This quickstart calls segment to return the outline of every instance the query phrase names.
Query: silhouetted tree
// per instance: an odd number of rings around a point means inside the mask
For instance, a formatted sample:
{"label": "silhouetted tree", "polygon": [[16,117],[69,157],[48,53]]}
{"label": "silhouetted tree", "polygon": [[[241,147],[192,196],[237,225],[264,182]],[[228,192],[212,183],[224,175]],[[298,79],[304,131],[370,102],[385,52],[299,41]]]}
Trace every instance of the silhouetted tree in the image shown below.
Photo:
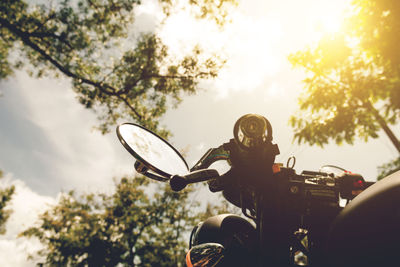
{"label": "silhouetted tree", "polygon": [[291,117],[291,123],[295,130],[295,138],[299,143],[305,142],[322,146],[332,140],[339,144],[345,142],[352,144],[356,136],[366,141],[371,137],[377,139],[379,130],[383,130],[400,153],[400,142],[388,125],[398,123],[400,116],[400,53],[398,47],[400,39],[400,2],[393,0],[376,1],[356,0],[353,3],[354,15],[347,19],[342,31],[335,34],[327,35],[316,44],[294,54],[289,57],[293,65],[305,69],[309,75],[304,81],[305,85],[305,90],[299,100],[301,113]]}
{"label": "silhouetted tree", "polygon": [[[191,199],[190,194],[193,188],[189,188],[179,193],[171,191],[168,184],[160,183],[154,184],[144,177],[128,178],[124,177],[116,186],[116,192],[110,196],[102,194],[90,194],[78,196],[73,192],[62,196],[58,204],[41,215],[37,225],[26,230],[20,235],[27,237],[37,237],[44,245],[44,249],[38,253],[47,259],[43,264],[50,266],[115,266],[120,263],[124,266],[179,266],[184,261],[186,251],[188,247],[188,234],[195,225],[206,216],[203,212],[199,212],[199,203]],[[226,212],[226,210],[213,205],[214,211]],[[209,209],[206,214],[211,216],[212,212]]]}
{"label": "silhouetted tree", "polygon": [[[10,200],[11,200],[13,193],[14,195],[15,187],[13,186],[12,186],[4,188],[0,188],[0,234],[4,234],[6,230],[5,228],[5,224],[10,215],[11,211],[11,210],[6,207]],[[3,176],[3,173],[0,169],[0,180]]]}
{"label": "silhouetted tree", "polygon": [[[100,122],[99,129],[104,133],[121,118],[136,121],[150,129],[157,130],[159,116],[164,114],[169,104],[176,104],[180,102],[182,93],[195,93],[199,79],[215,78],[224,61],[217,56],[205,57],[199,47],[193,47],[193,52],[178,58],[169,54],[167,48],[155,33],[132,32],[131,27],[135,17],[135,12],[142,2],[137,0],[62,0],[39,5],[29,4],[22,0],[5,0],[0,2],[0,80],[9,77],[15,69],[23,68],[36,77],[47,75],[57,76],[61,75],[71,78],[73,89],[82,105],[97,112]],[[197,18],[213,20],[221,26],[225,23],[229,8],[235,4],[235,0],[210,1],[206,0],[190,1],[186,8]],[[158,3],[162,6],[166,16],[175,10],[175,2],[168,0],[159,0]],[[167,131],[159,131],[165,137]],[[130,48],[125,49],[123,45]]]}
{"label": "silhouetted tree", "polygon": [[391,162],[378,166],[378,175],[377,180],[380,180],[393,173],[400,171],[400,157],[396,159],[391,161]]}

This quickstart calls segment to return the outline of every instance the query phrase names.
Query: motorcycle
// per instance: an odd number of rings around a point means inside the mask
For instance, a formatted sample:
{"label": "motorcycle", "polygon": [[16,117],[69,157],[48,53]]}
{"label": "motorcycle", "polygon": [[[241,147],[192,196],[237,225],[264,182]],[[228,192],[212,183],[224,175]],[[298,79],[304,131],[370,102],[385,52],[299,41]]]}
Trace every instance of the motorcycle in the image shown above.
{"label": "motorcycle", "polygon": [[[275,266],[279,267],[300,266],[322,267],[329,266],[390,266],[399,261],[397,253],[399,247],[400,225],[400,171],[376,183],[366,182],[362,176],[331,165],[325,166],[318,171],[304,171],[298,175],[294,169],[295,157],[289,158],[285,166],[274,161],[279,152],[278,145],[273,143],[272,126],[265,117],[254,114],[248,114],[243,116],[235,123],[233,133],[234,138],[216,148],[210,148],[190,170],[188,165],[180,153],[170,144],[156,134],[137,124],[125,123],[117,126],[117,135],[121,143],[136,160],[135,165],[136,171],[150,178],[164,182],[168,182],[174,191],[181,191],[189,184],[207,181],[210,192],[221,192],[225,199],[241,209],[243,216],[228,214],[214,216],[195,226],[190,237],[189,248],[186,258],[187,266]],[[224,160],[230,164],[230,170],[221,175],[214,169],[209,168],[215,161]],[[342,200],[347,201],[345,206],[341,205]]]}

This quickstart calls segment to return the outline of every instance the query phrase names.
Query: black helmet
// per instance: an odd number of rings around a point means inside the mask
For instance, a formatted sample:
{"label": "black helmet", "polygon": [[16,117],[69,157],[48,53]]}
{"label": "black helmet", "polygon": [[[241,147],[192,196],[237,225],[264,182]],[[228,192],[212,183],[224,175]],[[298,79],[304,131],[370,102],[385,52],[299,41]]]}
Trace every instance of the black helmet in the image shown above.
{"label": "black helmet", "polygon": [[223,214],[215,216],[209,218],[197,226],[192,233],[190,246],[193,246],[206,243],[217,243],[223,245],[225,249],[224,258],[217,266],[252,266],[248,264],[253,260],[256,260],[255,253],[257,242],[255,226],[245,219],[237,215],[231,214]]}

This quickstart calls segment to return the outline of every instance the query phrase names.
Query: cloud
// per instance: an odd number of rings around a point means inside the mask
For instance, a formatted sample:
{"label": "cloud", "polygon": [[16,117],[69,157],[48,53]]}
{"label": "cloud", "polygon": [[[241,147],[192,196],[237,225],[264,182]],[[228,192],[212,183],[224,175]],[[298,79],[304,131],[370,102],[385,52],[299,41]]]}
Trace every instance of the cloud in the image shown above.
{"label": "cloud", "polygon": [[272,98],[281,97],[285,96],[285,89],[280,86],[277,82],[272,82],[267,88],[264,95],[264,98],[267,102],[268,101]]}
{"label": "cloud", "polygon": [[38,215],[42,213],[51,205],[56,203],[56,198],[40,195],[32,191],[24,182],[19,179],[15,179],[12,174],[7,174],[4,178],[0,180],[0,187],[2,188],[14,185],[16,189],[8,208],[12,210],[12,214],[6,224],[6,231],[5,235],[0,236],[0,266],[30,266],[34,265],[34,262],[41,259],[34,256],[33,260],[28,260],[28,255],[33,254],[42,248],[41,243],[36,239],[18,238],[18,234],[30,227],[38,220]]}
{"label": "cloud", "polygon": [[[77,100],[69,79],[60,77],[56,79],[44,78],[39,79],[33,78],[22,72],[16,72],[15,76],[7,81],[1,81],[0,86],[4,96],[0,98],[0,125],[7,125],[0,132],[0,168],[14,173],[36,192],[53,196],[61,190],[67,191],[73,189],[80,191],[103,191],[110,192],[115,188],[113,178],[132,173],[134,160],[120,144],[114,131],[104,136],[92,128],[98,124],[96,114],[90,110],[84,108]],[[154,31],[163,14],[158,2],[152,0],[142,4],[135,8],[135,22],[131,29],[135,34],[123,45],[130,46],[134,45],[138,32]]]}
{"label": "cloud", "polygon": [[158,24],[160,23],[164,16],[161,6],[154,0],[149,0],[142,3],[135,8],[135,19],[133,27],[133,33],[142,32],[154,32]]}
{"label": "cloud", "polygon": [[199,151],[203,151],[205,147],[205,143],[203,142],[202,142],[198,144],[195,148]]}
{"label": "cloud", "polygon": [[7,122],[8,116],[0,116],[0,123],[7,123],[8,130],[0,134],[2,138],[0,144],[7,148],[7,156],[4,152],[0,158],[0,167],[5,171],[9,171],[24,179],[36,192],[53,195],[62,190],[74,189],[88,191],[111,191],[114,187],[113,177],[133,172],[133,159],[124,149],[113,132],[107,135],[103,135],[92,129],[98,122],[94,113],[80,105],[76,99],[68,79],[33,79],[22,73],[18,73],[16,79],[5,84],[13,92],[6,89],[4,99],[8,102],[3,109],[15,119]]}
{"label": "cloud", "polygon": [[282,38],[283,34],[283,30],[279,19],[272,15],[263,17],[254,17],[244,13],[238,7],[238,11],[233,11],[230,15],[234,18],[232,22],[226,25],[223,31],[210,21],[200,21],[195,19],[187,13],[183,12],[175,14],[167,19],[159,34],[163,41],[169,48],[171,53],[175,55],[184,55],[191,52],[188,50],[196,44],[200,44],[206,51],[212,51],[224,58],[229,58],[228,62],[220,72],[217,79],[211,83],[202,87],[215,89],[217,98],[224,98],[228,96],[230,92],[248,92],[253,90],[262,85],[266,77],[271,77],[280,71],[282,65],[286,58],[278,45]]}

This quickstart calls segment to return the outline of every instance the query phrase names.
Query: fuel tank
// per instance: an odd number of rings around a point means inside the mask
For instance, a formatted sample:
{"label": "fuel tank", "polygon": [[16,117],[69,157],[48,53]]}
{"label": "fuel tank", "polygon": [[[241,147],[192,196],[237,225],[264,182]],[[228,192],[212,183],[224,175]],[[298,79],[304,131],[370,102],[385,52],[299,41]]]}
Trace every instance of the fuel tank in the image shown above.
{"label": "fuel tank", "polygon": [[400,170],[371,186],[359,195],[341,211],[334,221],[331,227],[327,244],[326,252],[329,263],[327,266],[335,267],[342,266],[350,267],[373,266],[400,266],[400,260],[399,256],[400,248]]}

